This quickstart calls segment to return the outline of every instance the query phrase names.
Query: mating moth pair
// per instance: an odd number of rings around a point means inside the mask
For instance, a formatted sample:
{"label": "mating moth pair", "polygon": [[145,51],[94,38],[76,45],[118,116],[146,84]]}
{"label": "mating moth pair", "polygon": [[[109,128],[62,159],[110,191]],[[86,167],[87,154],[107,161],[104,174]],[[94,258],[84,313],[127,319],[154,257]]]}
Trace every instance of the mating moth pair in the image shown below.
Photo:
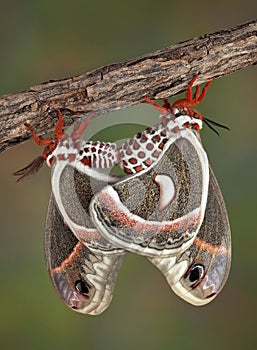
{"label": "mating moth pair", "polygon": [[[193,96],[192,88],[197,76],[188,85],[185,99],[178,100],[171,105],[166,99],[162,107],[145,98],[160,114],[160,123],[137,134],[119,147],[115,143],[86,141],[81,138],[90,118],[75,124],[72,134],[68,137],[63,130],[63,117],[60,112],[54,138],[48,139],[38,139],[31,127],[27,125],[37,143],[45,146],[44,153],[27,167],[15,173],[22,179],[39,169],[44,160],[52,167],[52,193],[49,205],[46,227],[45,248],[47,265],[51,279],[58,293],[69,307],[79,312],[96,315],[104,311],[110,304],[117,275],[125,253],[133,252],[144,256],[162,272],[171,288],[182,298],[194,305],[202,305],[208,303],[217,295],[224,285],[230,270],[231,252],[230,229],[226,210],[222,195],[198,135],[204,121],[212,128],[212,122],[191,108],[202,101],[211,82],[207,83],[201,93],[198,85]],[[126,175],[122,177],[101,173],[99,169],[109,169],[118,164],[124,171]]]}

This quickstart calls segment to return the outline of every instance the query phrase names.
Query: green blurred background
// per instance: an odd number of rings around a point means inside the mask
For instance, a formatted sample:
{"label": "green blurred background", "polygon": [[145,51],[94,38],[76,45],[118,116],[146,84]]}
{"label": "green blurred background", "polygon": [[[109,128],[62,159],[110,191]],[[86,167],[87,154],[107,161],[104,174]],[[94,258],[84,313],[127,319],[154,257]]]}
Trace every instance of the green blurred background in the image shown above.
{"label": "green blurred background", "polygon": [[[223,292],[208,306],[197,308],[185,303],[170,291],[163,277],[143,258],[130,254],[126,257],[118,279],[113,301],[109,309],[99,316],[84,316],[71,311],[58,299],[48,277],[44,262],[43,243],[44,226],[50,190],[50,170],[45,165],[38,175],[23,183],[16,184],[12,172],[26,165],[42,151],[31,141],[1,154],[1,197],[0,206],[1,233],[0,349],[93,349],[208,349],[257,349],[257,253],[257,184],[256,67],[252,67],[214,81],[208,96],[198,109],[205,115],[230,127],[231,132],[221,131],[220,138],[206,128],[201,132],[204,145],[223,192],[230,218],[233,238],[233,257],[231,274]],[[191,2],[159,0],[101,1],[11,0],[1,1],[0,22],[1,52],[0,77],[0,94],[15,93],[46,80],[77,75],[105,65],[141,55],[190,38],[243,23],[256,18],[257,1],[224,0]],[[145,107],[141,118],[147,118],[149,108]]]}

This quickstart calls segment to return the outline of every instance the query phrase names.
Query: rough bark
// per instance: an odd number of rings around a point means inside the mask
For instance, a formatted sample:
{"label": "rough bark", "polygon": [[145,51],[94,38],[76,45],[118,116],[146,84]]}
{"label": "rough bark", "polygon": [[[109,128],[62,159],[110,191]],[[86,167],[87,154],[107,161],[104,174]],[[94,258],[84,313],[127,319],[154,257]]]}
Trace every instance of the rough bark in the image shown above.
{"label": "rough bark", "polygon": [[142,102],[142,97],[147,96],[153,99],[157,99],[170,97],[184,90],[194,75],[201,73],[197,83],[202,83],[212,78],[216,78],[257,63],[257,20],[229,29],[205,35],[126,61],[109,65],[79,76],[45,82],[20,93],[5,95],[0,98],[0,152],[29,138],[30,134],[24,126],[24,122],[29,122],[39,135],[52,131],[56,122],[56,113],[55,108],[59,108],[65,115],[65,125],[71,125],[78,116],[94,111],[98,115],[124,108]]}

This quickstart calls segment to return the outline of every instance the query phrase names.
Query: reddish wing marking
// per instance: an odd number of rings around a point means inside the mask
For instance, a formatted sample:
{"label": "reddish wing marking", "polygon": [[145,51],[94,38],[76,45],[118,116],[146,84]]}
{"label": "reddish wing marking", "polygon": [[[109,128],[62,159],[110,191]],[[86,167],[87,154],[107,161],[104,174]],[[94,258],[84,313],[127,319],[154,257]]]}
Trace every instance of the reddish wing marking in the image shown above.
{"label": "reddish wing marking", "polygon": [[201,250],[205,250],[213,254],[227,254],[229,251],[229,249],[221,245],[215,245],[208,242],[206,242],[198,237],[196,237],[194,241],[194,245],[195,243]]}
{"label": "reddish wing marking", "polygon": [[51,270],[52,273],[58,273],[62,272],[65,268],[73,263],[74,258],[75,258],[78,256],[80,252],[84,247],[83,243],[79,242],[78,242],[74,248],[72,252],[61,264],[61,265],[56,267],[52,269]]}
{"label": "reddish wing marking", "polygon": [[86,228],[83,229],[75,227],[72,227],[72,228],[76,233],[77,237],[79,237],[81,241],[87,241],[92,240],[90,241],[96,240],[100,240],[98,239],[102,238],[102,237],[98,231],[96,229],[95,232],[92,228],[91,230]]}
{"label": "reddish wing marking", "polygon": [[183,227],[188,227],[191,225],[197,225],[199,221],[200,216],[200,212],[198,213],[184,218],[184,220],[177,219],[170,223],[164,222],[147,221],[143,223],[119,209],[117,205],[111,196],[107,193],[99,193],[96,195],[98,198],[98,200],[105,202],[105,207],[109,209],[111,215],[117,220],[124,226],[136,229],[139,233],[140,232],[154,231],[156,235],[162,232],[169,232],[171,233]]}

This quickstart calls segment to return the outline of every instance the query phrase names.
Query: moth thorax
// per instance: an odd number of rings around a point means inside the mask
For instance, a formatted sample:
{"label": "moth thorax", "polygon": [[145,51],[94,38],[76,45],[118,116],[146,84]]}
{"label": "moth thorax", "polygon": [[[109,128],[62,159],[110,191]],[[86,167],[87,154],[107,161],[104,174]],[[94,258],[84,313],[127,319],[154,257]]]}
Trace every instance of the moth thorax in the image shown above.
{"label": "moth thorax", "polygon": [[74,161],[75,161],[78,156],[80,149],[80,144],[81,144],[80,140],[74,141],[71,137],[67,137],[61,141],[55,149],[46,159],[47,165],[51,167],[57,161],[65,161],[70,163]]}
{"label": "moth thorax", "polygon": [[180,129],[181,130],[185,128],[185,125],[187,125],[190,123],[191,119],[189,116],[180,114],[179,117],[176,117],[175,120],[170,119],[166,126],[166,130],[168,131],[168,134],[170,137],[173,133],[177,133]]}
{"label": "moth thorax", "polygon": [[190,116],[186,115],[184,115],[180,114],[177,118],[176,116],[175,122],[179,128],[180,129],[184,129],[186,124],[190,123],[192,119]]}

